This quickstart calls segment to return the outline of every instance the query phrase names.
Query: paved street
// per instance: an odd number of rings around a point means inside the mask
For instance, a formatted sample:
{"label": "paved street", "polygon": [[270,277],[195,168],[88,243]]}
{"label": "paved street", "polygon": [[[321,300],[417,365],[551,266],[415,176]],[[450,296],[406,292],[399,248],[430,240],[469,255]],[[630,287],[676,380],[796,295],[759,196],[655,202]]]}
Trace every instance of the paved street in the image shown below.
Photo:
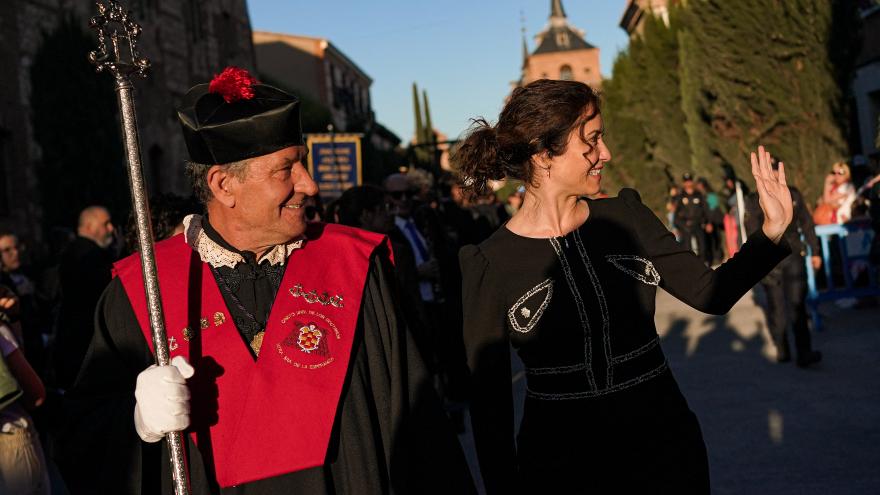
{"label": "paved street", "polygon": [[[840,495],[880,493],[880,321],[880,309],[842,310],[831,304],[824,306],[826,330],[814,336],[814,346],[825,354],[823,362],[812,369],[798,369],[793,363],[775,364],[775,351],[767,336],[763,314],[755,302],[755,292],[744,297],[727,316],[715,317],[696,312],[661,291],[658,298],[656,322],[667,356],[686,397],[700,420],[709,452],[713,492],[717,495],[736,494],[759,495],[797,494]],[[515,373],[514,389],[521,402],[524,388],[521,374]],[[467,435],[461,439],[474,466],[472,440]]]}
{"label": "paved street", "polygon": [[670,363],[692,408],[700,419],[709,453],[714,494],[814,494],[831,495],[880,493],[880,359],[880,309],[842,310],[831,304],[823,306],[827,330],[814,335],[814,347],[824,352],[824,361],[815,368],[803,370],[790,363],[777,365],[772,359],[775,350],[767,341],[764,319],[752,293],[743,298],[727,316],[715,317],[697,313],[665,293],[658,296],[657,325]]}

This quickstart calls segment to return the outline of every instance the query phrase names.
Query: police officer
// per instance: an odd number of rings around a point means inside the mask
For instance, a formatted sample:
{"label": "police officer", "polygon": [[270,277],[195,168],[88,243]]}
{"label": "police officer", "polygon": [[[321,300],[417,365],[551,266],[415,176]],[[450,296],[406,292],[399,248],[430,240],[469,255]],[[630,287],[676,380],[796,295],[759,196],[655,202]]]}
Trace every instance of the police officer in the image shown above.
{"label": "police officer", "polygon": [[[806,367],[821,361],[822,353],[812,349],[806,306],[807,285],[805,259],[807,245],[811,248],[813,255],[810,261],[817,271],[822,264],[814,222],[799,190],[789,185],[793,202],[794,218],[784,235],[793,253],[776,266],[761,282],[767,296],[767,304],[765,310],[768,328],[777,350],[777,362],[789,362],[791,357],[786,331],[790,323],[794,335],[797,367]],[[756,193],[751,193],[745,199],[745,224],[748,232],[754,232],[763,223],[763,216]]]}
{"label": "police officer", "polygon": [[687,246],[700,257],[704,257],[706,246],[705,233],[711,233],[713,228],[709,220],[709,212],[704,195],[697,190],[692,176],[689,172],[682,175],[682,191],[675,200],[674,226],[679,232],[681,242]]}

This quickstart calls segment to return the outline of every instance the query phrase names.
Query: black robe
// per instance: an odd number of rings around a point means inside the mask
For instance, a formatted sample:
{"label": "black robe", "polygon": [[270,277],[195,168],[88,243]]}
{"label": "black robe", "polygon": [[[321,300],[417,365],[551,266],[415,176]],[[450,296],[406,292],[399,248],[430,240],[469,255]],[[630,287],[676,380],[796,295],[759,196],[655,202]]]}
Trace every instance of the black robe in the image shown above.
{"label": "black robe", "polygon": [[[326,463],[322,466],[220,490],[190,438],[186,435],[192,494],[279,494],[474,493],[473,483],[459,445],[441,409],[428,374],[396,305],[397,289],[387,256],[374,255],[370,263],[349,369],[331,439]],[[136,376],[154,362],[119,278],[113,280],[102,296],[96,314],[96,330],[77,382],[67,397],[67,426],[56,458],[73,493],[173,494],[166,441],[155,444],[143,443],[136,434],[133,421]]]}

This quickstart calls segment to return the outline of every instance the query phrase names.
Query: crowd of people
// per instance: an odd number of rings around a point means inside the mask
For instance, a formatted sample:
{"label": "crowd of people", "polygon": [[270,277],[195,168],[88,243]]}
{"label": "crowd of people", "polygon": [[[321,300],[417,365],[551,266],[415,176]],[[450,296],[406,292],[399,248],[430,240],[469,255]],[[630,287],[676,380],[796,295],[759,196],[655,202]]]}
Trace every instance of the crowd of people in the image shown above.
{"label": "crowd of people", "polygon": [[[738,178],[732,168],[728,166],[724,168],[723,184],[717,193],[706,177],[699,177],[695,179],[691,173],[682,174],[680,183],[670,184],[666,205],[668,227],[682,243],[688,246],[710,266],[715,265],[735,254],[750,231],[743,226],[744,206],[751,192],[747,184]],[[845,162],[836,162],[831,167],[823,182],[822,194],[813,200],[803,197],[803,203],[812,218],[812,226],[855,222],[874,223],[880,214],[880,170],[874,170],[868,173],[860,187],[855,187],[850,166]],[[875,263],[880,261],[880,254],[875,254]],[[817,249],[813,249],[813,253],[819,254]]]}
{"label": "crowd of people", "polygon": [[[751,155],[755,192],[728,168],[719,193],[704,179],[687,174],[670,191],[666,229],[632,189],[601,201],[601,172],[612,156],[603,140],[598,96],[584,83],[542,80],[515,90],[495,126],[479,120],[455,157],[463,176],[437,175],[415,169],[347,190],[337,198],[323,198],[305,168],[298,99],[234,69],[229,78],[247,82],[247,91],[233,98],[202,85],[191,88],[178,112],[190,157],[187,172],[193,184],[193,199],[159,194],[150,203],[172,365],[155,368],[133,219],[117,225],[107,209],[96,204],[80,211],[75,233],[54,232],[44,260],[32,260],[14,232],[0,232],[0,493],[78,493],[170,493],[166,451],[154,447],[167,433],[185,430],[193,493],[472,493],[473,484],[453,432],[465,429],[465,409],[469,404],[481,471],[488,493],[512,493],[574,483],[708,494],[708,462],[699,426],[669,370],[652,321],[657,286],[704,312],[723,313],[759,282],[768,294],[768,325],[781,361],[791,360],[785,328],[793,327],[797,365],[809,366],[822,360],[810,342],[804,305],[804,260],[809,245],[819,268],[813,211],[763,147]],[[876,214],[880,178],[854,189],[846,164],[834,164],[820,203],[834,209],[835,222],[859,216],[858,196],[868,196]],[[528,391],[521,435],[514,444],[510,365],[511,343],[526,366]],[[501,201],[489,185],[503,176],[517,184]]]}

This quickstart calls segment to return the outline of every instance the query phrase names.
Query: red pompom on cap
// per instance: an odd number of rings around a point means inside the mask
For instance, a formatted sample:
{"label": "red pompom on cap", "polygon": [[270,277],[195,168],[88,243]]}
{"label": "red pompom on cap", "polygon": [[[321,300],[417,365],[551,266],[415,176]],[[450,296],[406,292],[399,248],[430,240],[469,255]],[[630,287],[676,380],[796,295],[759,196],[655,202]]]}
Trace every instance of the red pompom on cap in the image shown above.
{"label": "red pompom on cap", "polygon": [[227,103],[232,103],[241,100],[248,100],[254,98],[254,91],[252,86],[258,82],[247,70],[236,67],[230,66],[224,69],[219,75],[216,75],[209,85],[209,92],[222,96]]}

